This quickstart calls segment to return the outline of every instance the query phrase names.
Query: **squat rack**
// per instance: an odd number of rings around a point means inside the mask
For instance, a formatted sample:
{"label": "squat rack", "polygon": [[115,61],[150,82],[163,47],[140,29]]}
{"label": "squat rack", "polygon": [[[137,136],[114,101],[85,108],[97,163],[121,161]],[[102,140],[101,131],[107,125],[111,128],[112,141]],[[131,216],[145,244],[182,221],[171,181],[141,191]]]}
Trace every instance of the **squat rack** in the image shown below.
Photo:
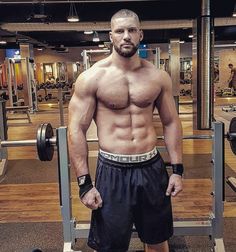
{"label": "squat rack", "polygon": [[[1,148],[22,146],[37,145],[38,152],[40,160],[45,161],[51,160],[53,155],[53,147],[57,145],[58,159],[59,191],[63,230],[64,242],[63,252],[74,252],[73,247],[77,239],[88,237],[90,223],[78,223],[72,216],[71,187],[70,178],[69,157],[68,153],[67,132],[67,127],[61,127],[56,130],[56,137],[53,137],[52,128],[50,124],[43,124],[38,128],[37,135],[37,139],[31,140],[7,141],[1,141],[0,144]],[[213,202],[212,211],[208,219],[192,221],[185,220],[179,221],[174,221],[174,235],[181,236],[194,236],[198,235],[211,236],[214,243],[214,251],[219,252],[224,252],[225,250],[223,239],[223,209],[224,173],[224,124],[220,122],[214,122],[213,127],[214,135],[185,136],[183,139],[212,139],[213,154],[212,159],[213,166],[212,171],[212,192]],[[88,139],[87,142],[97,142],[97,139]],[[135,229],[132,237],[136,236]],[[234,133],[231,137],[235,137]]]}
{"label": "squat rack", "polygon": [[[213,139],[212,145],[213,149],[212,161],[213,165],[212,172],[212,191],[213,203],[212,212],[210,215],[208,220],[202,220],[190,221],[186,220],[180,221],[174,221],[174,235],[179,236],[195,236],[199,235],[206,236],[211,236],[214,243],[214,252],[224,252],[225,250],[223,239],[223,202],[224,180],[224,124],[221,122],[214,122],[213,127],[214,135],[187,136],[182,139]],[[70,175],[68,167],[68,155],[66,149],[61,149],[60,146],[67,147],[66,136],[66,132],[58,132],[58,142],[59,146],[58,150],[59,154],[59,162],[60,200],[63,222],[64,244],[64,248],[63,252],[75,252],[72,248],[75,243],[76,239],[83,238],[88,238],[90,223],[77,223],[76,219],[72,217],[70,178]],[[88,139],[87,142],[97,142],[97,139]],[[60,143],[60,139],[64,139],[64,141]],[[136,237],[135,230],[133,236]]]}

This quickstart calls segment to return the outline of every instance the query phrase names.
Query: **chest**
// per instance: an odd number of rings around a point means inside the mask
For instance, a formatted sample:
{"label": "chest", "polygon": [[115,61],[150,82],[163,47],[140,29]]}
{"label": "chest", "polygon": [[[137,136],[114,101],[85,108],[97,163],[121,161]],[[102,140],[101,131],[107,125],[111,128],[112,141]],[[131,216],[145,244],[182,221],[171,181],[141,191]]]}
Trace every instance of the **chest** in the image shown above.
{"label": "chest", "polygon": [[138,74],[134,75],[122,75],[114,74],[109,76],[107,76],[100,81],[98,90],[97,95],[97,99],[101,102],[107,107],[113,109],[122,109],[127,107],[132,104],[142,108],[149,106],[155,101],[160,92],[160,88],[157,83],[157,81],[153,79],[148,76],[142,76]]}

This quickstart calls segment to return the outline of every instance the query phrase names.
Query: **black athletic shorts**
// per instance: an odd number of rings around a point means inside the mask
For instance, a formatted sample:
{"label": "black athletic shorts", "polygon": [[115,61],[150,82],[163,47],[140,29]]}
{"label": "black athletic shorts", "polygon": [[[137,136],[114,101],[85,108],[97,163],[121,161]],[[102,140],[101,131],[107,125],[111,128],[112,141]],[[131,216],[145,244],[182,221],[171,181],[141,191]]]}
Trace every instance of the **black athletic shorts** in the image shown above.
{"label": "black athletic shorts", "polygon": [[169,239],[173,234],[173,222],[170,196],[165,195],[169,180],[165,165],[159,153],[150,160],[137,163],[121,163],[107,159],[99,155],[96,174],[96,187],[100,193],[103,201],[103,207],[92,211],[91,225],[88,240],[88,246],[100,252],[123,252],[128,251],[129,244],[133,227],[133,223],[142,242],[149,244],[155,244],[163,242]]}

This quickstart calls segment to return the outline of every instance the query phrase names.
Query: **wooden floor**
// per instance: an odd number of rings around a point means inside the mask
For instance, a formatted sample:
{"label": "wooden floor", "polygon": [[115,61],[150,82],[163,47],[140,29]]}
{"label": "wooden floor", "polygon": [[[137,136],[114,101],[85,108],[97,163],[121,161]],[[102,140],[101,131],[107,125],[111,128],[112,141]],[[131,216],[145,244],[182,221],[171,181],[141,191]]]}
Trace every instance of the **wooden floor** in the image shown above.
{"label": "wooden floor", "polygon": [[[1,223],[16,222],[44,222],[61,221],[59,202],[58,184],[54,183],[39,183],[35,184],[0,185],[0,198],[1,206],[0,215]],[[182,219],[186,218],[191,219],[208,218],[211,211],[211,198],[209,193],[211,186],[211,181],[208,179],[189,179],[184,181],[185,189],[181,196],[173,199],[174,213],[175,218]],[[72,182],[72,204],[73,208],[72,211],[73,215],[77,220],[86,221],[90,219],[90,211],[79,202],[78,195],[77,183]]]}
{"label": "wooden floor", "polygon": [[[13,222],[42,222],[61,221],[58,191],[58,183],[38,183],[36,184],[0,184],[0,222],[4,223]],[[212,207],[212,200],[210,195],[211,189],[211,179],[195,179],[188,179],[184,180],[184,190],[181,195],[173,199],[173,204],[174,218],[181,219],[186,218],[190,219],[194,218],[199,219],[209,217]],[[40,105],[40,109],[38,113],[31,115],[32,120],[32,124],[27,123],[27,121],[9,121],[8,138],[10,140],[28,139],[35,138],[37,127],[40,123],[47,122],[51,122],[54,128],[59,127],[60,121],[58,109],[55,103],[50,105]],[[183,145],[183,152],[186,154],[202,154],[211,153],[212,144],[210,140],[186,140]],[[185,104],[180,107],[180,116],[184,131],[184,135],[193,134],[211,134],[211,131],[194,131],[192,127],[192,108],[191,104]],[[90,212],[79,202],[77,185],[72,182],[72,195],[73,215],[79,221],[89,220]],[[34,147],[23,147],[19,148],[10,148],[8,152],[10,160],[27,159],[37,159],[36,150]],[[226,139],[225,161],[227,165],[236,172],[236,158],[232,153]],[[236,202],[226,202],[224,213],[225,217],[236,217]],[[227,129],[229,121],[221,110],[217,105],[215,109],[216,113],[214,118],[224,120]],[[154,123],[157,130],[157,135],[162,135],[161,125],[157,117],[158,116],[154,116]],[[93,123],[89,129],[87,138],[96,138],[96,129]],[[96,155],[97,145],[90,145],[91,155]],[[65,124],[67,124],[67,108],[65,105]],[[218,103],[223,104],[222,99]],[[14,117],[19,115],[8,115]]]}

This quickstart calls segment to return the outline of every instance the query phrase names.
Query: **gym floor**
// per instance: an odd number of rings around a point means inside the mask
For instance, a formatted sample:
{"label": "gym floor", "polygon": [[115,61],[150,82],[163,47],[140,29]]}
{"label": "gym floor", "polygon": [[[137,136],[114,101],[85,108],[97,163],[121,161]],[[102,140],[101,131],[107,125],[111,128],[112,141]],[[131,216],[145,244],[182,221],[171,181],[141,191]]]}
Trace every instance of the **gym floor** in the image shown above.
{"label": "gym floor", "polygon": [[[5,176],[1,178],[0,189],[0,252],[31,252],[33,248],[39,248],[44,252],[58,252],[63,250],[62,226],[61,221],[58,190],[57,165],[56,153],[51,163],[38,161],[35,147],[26,147],[8,149],[9,162]],[[173,201],[174,219],[180,219],[184,218],[199,219],[208,216],[211,210],[211,199],[210,195],[211,189],[211,140],[189,140],[183,142],[184,162],[186,169],[184,184],[185,188],[181,195]],[[8,140],[30,139],[35,138],[37,127],[40,123],[49,122],[56,128],[60,125],[59,111],[57,104],[40,104],[39,111],[31,115],[32,123],[30,124],[25,120],[14,120],[8,121]],[[225,189],[226,200],[224,204],[224,241],[227,252],[236,252],[236,194],[226,184]],[[191,237],[173,237],[170,241],[170,251],[210,251],[211,243],[208,237]],[[193,130],[192,123],[192,105],[186,97],[181,97],[180,115],[185,135],[200,134],[211,134],[211,131],[203,131]],[[90,213],[79,201],[76,181],[73,171],[71,171],[73,216],[80,221],[89,221]],[[231,118],[236,116],[236,112],[222,112],[221,107],[235,102],[235,98],[225,99],[217,98],[215,106],[215,119],[225,122],[225,130],[227,131]],[[229,144],[225,139],[225,148],[226,176],[236,176],[236,158],[231,152]],[[89,144],[89,161],[92,175],[94,177],[98,144]],[[76,245],[76,249],[86,252],[93,251],[86,246],[86,241],[82,239]],[[156,128],[157,135],[162,135],[162,130],[158,116],[154,115],[154,124]],[[96,138],[96,128],[94,122],[88,130],[88,138]],[[131,243],[131,249],[137,251],[143,247],[138,240],[134,239]],[[65,124],[67,124],[67,103],[64,107],[65,115]],[[17,114],[8,114],[9,117],[22,116]],[[163,153],[164,158],[168,161],[168,156]]]}

